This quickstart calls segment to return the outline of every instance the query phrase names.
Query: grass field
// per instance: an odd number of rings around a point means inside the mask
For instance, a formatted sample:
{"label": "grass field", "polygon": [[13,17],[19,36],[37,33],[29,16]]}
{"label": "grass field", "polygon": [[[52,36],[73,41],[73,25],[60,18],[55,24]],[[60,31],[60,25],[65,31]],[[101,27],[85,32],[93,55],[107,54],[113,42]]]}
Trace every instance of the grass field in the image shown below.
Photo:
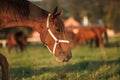
{"label": "grass field", "polygon": [[[0,48],[0,52],[7,57],[7,59],[9,63],[9,80],[120,80],[120,42],[120,38],[111,38],[110,40],[110,44],[106,45],[106,47],[101,49],[93,47],[94,48],[84,47],[77,47],[72,50],[73,56],[71,60],[69,62],[65,63],[59,63],[55,61],[55,57],[47,50],[47,48],[40,46],[28,46],[27,50],[26,50],[22,53],[16,53],[14,49],[13,49],[11,53],[8,53],[7,49],[5,48]],[[1,76],[1,72],[0,74]]]}

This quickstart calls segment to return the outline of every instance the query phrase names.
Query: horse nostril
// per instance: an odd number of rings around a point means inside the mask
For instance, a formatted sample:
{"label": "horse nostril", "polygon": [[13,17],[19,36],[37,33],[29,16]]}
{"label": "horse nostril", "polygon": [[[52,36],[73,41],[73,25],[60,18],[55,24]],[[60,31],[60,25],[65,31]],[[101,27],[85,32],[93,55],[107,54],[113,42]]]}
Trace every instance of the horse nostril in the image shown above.
{"label": "horse nostril", "polygon": [[70,51],[67,57],[70,58],[72,57],[72,53]]}
{"label": "horse nostril", "polygon": [[68,55],[67,58],[70,59],[71,57],[72,56]]}

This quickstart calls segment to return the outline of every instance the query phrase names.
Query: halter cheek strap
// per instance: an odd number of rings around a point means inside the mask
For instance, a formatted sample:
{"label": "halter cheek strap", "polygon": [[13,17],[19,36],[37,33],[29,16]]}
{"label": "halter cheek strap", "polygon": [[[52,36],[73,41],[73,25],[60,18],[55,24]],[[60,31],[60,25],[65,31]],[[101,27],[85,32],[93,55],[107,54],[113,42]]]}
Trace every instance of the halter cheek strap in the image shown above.
{"label": "halter cheek strap", "polygon": [[49,13],[47,18],[47,22],[46,25],[48,33],[49,33],[54,40],[55,42],[52,50],[50,50],[50,48],[46,45],[50,52],[54,54],[52,55],[55,55],[55,51],[58,44],[63,43],[69,43],[69,41],[67,40],[61,40],[57,39],[50,29],[49,24],[49,19],[51,14]]}

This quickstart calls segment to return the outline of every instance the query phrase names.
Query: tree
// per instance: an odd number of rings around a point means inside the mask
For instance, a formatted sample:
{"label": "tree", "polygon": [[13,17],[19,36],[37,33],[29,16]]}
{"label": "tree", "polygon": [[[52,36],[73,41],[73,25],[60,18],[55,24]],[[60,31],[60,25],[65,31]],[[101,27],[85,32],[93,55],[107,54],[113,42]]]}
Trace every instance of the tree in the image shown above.
{"label": "tree", "polygon": [[111,28],[115,29],[116,31],[120,31],[120,23],[119,25],[120,21],[120,10],[119,9],[120,5],[120,1],[116,0],[111,0],[107,6],[106,9],[107,14],[105,18],[108,26]]}

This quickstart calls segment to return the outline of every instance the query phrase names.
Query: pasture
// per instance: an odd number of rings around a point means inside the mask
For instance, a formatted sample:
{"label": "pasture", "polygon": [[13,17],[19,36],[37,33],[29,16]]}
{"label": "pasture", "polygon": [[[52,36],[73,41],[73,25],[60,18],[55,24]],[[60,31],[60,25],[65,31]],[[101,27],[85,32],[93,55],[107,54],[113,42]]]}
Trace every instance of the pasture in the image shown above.
{"label": "pasture", "polygon": [[[94,48],[84,47],[75,47],[72,51],[72,58],[69,62],[65,63],[59,63],[55,61],[55,57],[44,47],[40,45],[35,46],[28,46],[26,50],[22,53],[16,53],[15,49],[12,50],[11,53],[8,53],[8,50],[5,48],[0,48],[0,52],[7,57],[7,59],[9,63],[9,80],[120,80],[120,42],[120,38],[116,38],[118,37],[114,38],[110,38],[110,42],[108,45],[104,45],[107,47],[101,49],[93,47]],[[1,71],[0,74],[1,76]]]}

